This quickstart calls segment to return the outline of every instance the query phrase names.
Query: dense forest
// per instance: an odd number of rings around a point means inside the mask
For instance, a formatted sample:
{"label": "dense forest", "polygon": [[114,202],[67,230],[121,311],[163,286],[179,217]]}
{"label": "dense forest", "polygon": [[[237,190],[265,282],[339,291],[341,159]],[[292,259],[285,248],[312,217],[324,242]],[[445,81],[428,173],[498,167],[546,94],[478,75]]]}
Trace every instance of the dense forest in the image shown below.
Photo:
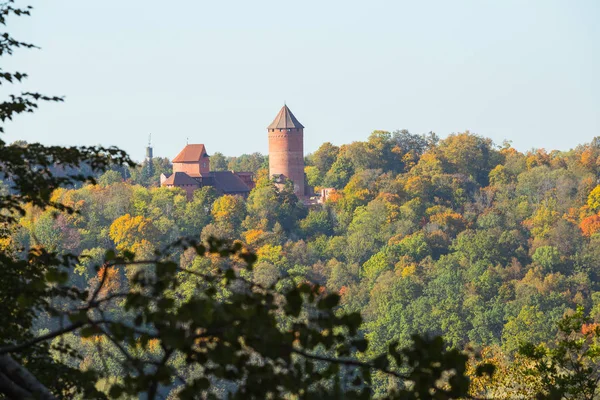
{"label": "dense forest", "polygon": [[[365,140],[339,146],[327,143],[305,158],[305,178],[314,189],[329,188],[326,201],[307,206],[294,194],[292,182],[276,183],[268,177],[268,158],[257,153],[232,157],[217,153],[211,156],[212,170],[252,171],[256,185],[247,198],[220,194],[210,187],[199,188],[190,199],[183,190],[159,187],[159,174],[172,172],[168,158],[154,158],[139,165],[117,147],[48,146],[38,143],[0,141],[0,399],[347,399],[598,399],[600,373],[600,137],[565,152],[536,149],[524,153],[469,132],[446,136],[376,131]],[[35,112],[42,103],[64,101],[62,97],[27,91],[9,95],[0,104],[0,135],[13,117]],[[3,32],[0,36],[0,57],[37,47]],[[0,26],[6,26],[7,18],[29,16],[32,8],[0,0]],[[25,72],[1,70],[1,87],[19,84],[29,76]]]}
{"label": "dense forest", "polygon": [[[77,266],[70,282],[82,289],[95,286],[108,273],[107,292],[128,286],[137,268],[133,266],[95,270],[107,249],[133,252],[143,259],[184,235],[204,240],[214,237],[245,243],[258,257],[250,278],[264,287],[290,281],[317,283],[342,296],[338,312],[360,312],[364,320],[359,332],[371,343],[367,351],[356,356],[368,359],[385,351],[391,342],[409,346],[412,333],[443,336],[450,348],[477,348],[504,371],[494,382],[480,383],[489,392],[510,393],[510,380],[523,373],[514,361],[523,342],[552,343],[557,337],[562,317],[574,314],[580,305],[591,317],[586,326],[600,320],[600,139],[565,152],[539,149],[524,153],[469,132],[453,134],[441,140],[435,134],[417,135],[404,131],[393,132],[375,131],[365,141],[339,146],[326,143],[306,158],[306,175],[310,185],[337,189],[324,204],[305,207],[288,187],[280,190],[268,179],[264,157],[258,154],[229,158],[217,154],[210,159],[219,167],[255,171],[256,187],[246,199],[236,196],[220,196],[209,186],[197,191],[189,202],[183,191],[158,187],[158,174],[170,168],[167,159],[154,159],[153,176],[147,173],[148,165],[110,170],[98,177],[98,184],[59,189],[52,194],[53,201],[72,207],[77,214],[31,206],[2,245],[18,254],[38,244],[52,251],[85,255],[87,261]],[[70,334],[68,343],[86,355],[77,368],[103,367],[93,342]],[[223,261],[218,258],[200,257],[188,251],[178,254],[181,267],[206,272]],[[375,376],[375,393],[383,393],[391,383],[384,374]],[[51,318],[41,318],[36,324],[41,333],[53,328]],[[538,382],[533,380],[518,390],[534,390]],[[117,306],[112,312],[117,315],[122,312]]]}

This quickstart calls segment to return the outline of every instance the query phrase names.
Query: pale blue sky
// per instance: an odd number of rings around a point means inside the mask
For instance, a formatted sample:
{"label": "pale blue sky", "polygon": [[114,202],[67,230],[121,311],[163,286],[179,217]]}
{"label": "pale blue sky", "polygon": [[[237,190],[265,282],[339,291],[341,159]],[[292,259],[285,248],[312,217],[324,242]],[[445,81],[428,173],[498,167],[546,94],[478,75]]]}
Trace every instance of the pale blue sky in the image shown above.
{"label": "pale blue sky", "polygon": [[42,106],[39,112],[19,118],[7,126],[7,140],[40,141],[47,144],[118,145],[140,160],[151,131],[156,155],[173,158],[186,142],[206,144],[210,154],[219,151],[229,155],[267,151],[266,128],[285,101],[305,127],[305,152],[314,151],[324,140],[339,144],[365,139],[373,129],[408,129],[414,133],[435,132],[441,136],[468,129],[501,143],[506,138],[522,151],[534,147],[569,149],[600,134],[600,0],[459,1],[282,1],[30,0],[35,7],[33,17],[14,20],[8,29],[20,38],[42,46],[42,51],[18,51],[12,58],[4,60],[3,69],[27,71],[32,77],[22,88],[67,96],[64,104]]}

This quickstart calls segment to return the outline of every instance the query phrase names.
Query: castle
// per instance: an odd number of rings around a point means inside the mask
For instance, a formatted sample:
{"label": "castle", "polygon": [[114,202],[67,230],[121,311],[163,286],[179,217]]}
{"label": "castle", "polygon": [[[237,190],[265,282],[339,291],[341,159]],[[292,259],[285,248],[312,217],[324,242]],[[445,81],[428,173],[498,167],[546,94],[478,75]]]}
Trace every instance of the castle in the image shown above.
{"label": "castle", "polygon": [[[254,186],[252,174],[248,172],[224,171],[210,171],[210,158],[203,144],[189,144],[172,160],[173,166],[173,173],[169,175],[162,174],[160,178],[160,186],[181,188],[186,191],[188,198],[192,197],[195,190],[205,186],[213,186],[219,193],[246,196]],[[278,186],[283,186],[288,178],[293,184],[295,194],[301,199],[306,200],[310,194],[310,187],[305,184],[303,147],[303,131],[304,127],[296,118],[288,107],[284,105],[268,128],[269,152],[269,175],[274,179]]]}

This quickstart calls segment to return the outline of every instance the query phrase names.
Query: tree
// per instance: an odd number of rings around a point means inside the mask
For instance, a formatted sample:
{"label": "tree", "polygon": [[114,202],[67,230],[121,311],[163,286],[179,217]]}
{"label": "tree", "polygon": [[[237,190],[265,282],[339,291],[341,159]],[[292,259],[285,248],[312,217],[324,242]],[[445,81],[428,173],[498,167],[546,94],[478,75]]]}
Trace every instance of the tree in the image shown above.
{"label": "tree", "polygon": [[346,157],[345,153],[340,152],[336,160],[326,174],[324,180],[324,186],[331,187],[338,189],[342,189],[348,182],[352,176],[354,172],[354,168],[352,162]]}
{"label": "tree", "polygon": [[192,200],[186,203],[185,210],[183,217],[183,230],[184,236],[198,236],[202,229],[212,221],[212,217],[211,212],[213,204],[218,197],[216,190],[212,187],[206,186],[196,191],[195,189]]}
{"label": "tree", "polygon": [[98,178],[98,183],[102,186],[108,186],[114,183],[120,182],[124,181],[120,173],[116,171],[112,170],[110,170],[101,175],[99,179]]}
{"label": "tree", "polygon": [[520,349],[520,353],[530,361],[528,373],[539,378],[542,384],[542,388],[537,394],[536,399],[586,399],[591,400],[597,398],[598,384],[600,380],[600,369],[598,361],[600,360],[600,327],[586,315],[583,307],[579,306],[575,312],[564,317],[558,324],[559,335],[552,345],[541,344],[537,345],[532,342],[525,342]]}
{"label": "tree", "polygon": [[215,200],[212,207],[212,216],[217,224],[230,224],[233,226],[240,226],[245,217],[246,211],[245,203],[242,197],[234,195],[224,195]]}
{"label": "tree", "polygon": [[302,204],[294,193],[293,188],[289,183],[284,188],[280,189],[271,181],[267,179],[263,179],[258,182],[256,187],[250,193],[247,204],[247,208],[249,219],[248,223],[252,225],[246,228],[274,229],[277,224],[286,232],[290,232],[296,227],[297,221],[306,215],[306,211]]}
{"label": "tree", "polygon": [[560,254],[557,248],[552,246],[543,246],[538,248],[537,248],[532,256],[532,260],[542,266],[546,271],[551,272],[556,272],[557,268],[561,261]]}
{"label": "tree", "polygon": [[[162,219],[122,214],[134,203],[131,199],[102,211],[104,216],[115,216],[110,233],[120,251],[107,250],[102,262],[92,268],[96,273],[89,291],[70,285],[70,272],[84,262],[75,254],[59,254],[39,246],[32,247],[23,258],[2,246],[0,260],[0,393],[10,398],[95,398],[144,397],[150,400],[169,395],[181,398],[207,398],[230,392],[232,398],[368,398],[372,373],[388,375],[398,384],[387,393],[392,398],[456,398],[466,395],[470,386],[466,373],[467,355],[457,350],[447,350],[443,339],[414,336],[407,347],[392,342],[374,357],[360,360],[355,356],[367,351],[369,343],[358,332],[362,317],[357,313],[338,313],[339,294],[328,292],[318,285],[292,279],[264,287],[249,279],[256,257],[241,245],[211,239],[204,245],[193,239],[179,239],[161,251],[133,253],[141,235],[149,235]],[[10,183],[10,191],[0,197],[3,210],[0,220],[10,230],[28,202],[44,211],[51,207],[59,212],[74,213],[80,209],[52,196],[53,190],[76,183],[96,183],[93,176],[79,173],[55,175],[51,167],[56,164],[76,169],[85,162],[96,173],[105,172],[112,164],[134,166],[125,153],[117,149],[94,147],[74,148],[46,147],[42,145],[8,146],[0,141],[0,167]],[[38,100],[60,100],[27,92],[0,104],[0,120],[35,109]],[[164,213],[174,217],[182,211],[178,195],[154,188],[149,206],[135,206],[142,210],[164,208]],[[119,183],[84,188],[86,193],[100,193],[109,205],[114,194],[131,198],[134,191],[125,184]],[[301,215],[294,193],[285,190],[278,193],[280,220]],[[0,24],[8,15],[29,15],[29,9],[16,9],[11,0],[0,6]],[[7,33],[0,42],[3,55],[18,47],[33,47],[12,39]],[[177,263],[178,255],[196,254],[191,267]],[[44,332],[35,332],[35,321],[42,316],[49,322]],[[22,73],[3,73],[0,78],[7,82],[24,78]],[[122,271],[136,266],[125,286],[118,277]],[[90,344],[96,348],[95,361],[82,356]],[[213,205],[217,222],[221,211],[233,208]],[[83,357],[86,371],[76,367]],[[116,370],[120,373],[119,379],[111,379]]]}
{"label": "tree", "polygon": [[222,153],[218,152],[216,152],[210,156],[210,166],[212,171],[222,171],[227,170],[227,159]]}
{"label": "tree", "polygon": [[545,341],[551,338],[552,334],[553,326],[549,326],[547,319],[538,306],[524,306],[517,316],[510,319],[506,325],[503,334],[503,346],[506,351],[510,353],[518,350],[524,344],[531,341],[538,343]]}
{"label": "tree", "polygon": [[324,176],[331,167],[336,160],[339,152],[339,147],[334,145],[329,142],[325,142],[316,151],[307,157],[310,161],[310,165],[316,167],[320,174]]}
{"label": "tree", "polygon": [[[444,398],[454,398],[466,394],[470,383],[465,376],[467,356],[455,350],[446,351],[441,338],[425,339],[415,336],[410,347],[402,348],[390,343],[389,350],[371,361],[358,361],[348,355],[366,350],[368,342],[356,336],[361,319],[357,313],[338,316],[334,310],[340,299],[337,294],[323,292],[320,286],[303,283],[280,293],[247,280],[228,267],[207,271],[185,269],[170,261],[168,254],[156,253],[156,258],[136,261],[131,253],[120,257],[108,251],[97,284],[90,298],[78,297],[81,303],[66,312],[67,326],[40,337],[0,348],[0,358],[8,353],[19,353],[30,347],[70,332],[77,332],[82,337],[95,338],[102,352],[115,351],[125,375],[122,380],[109,384],[109,397],[144,394],[152,400],[167,387],[173,389],[180,398],[196,398],[215,394],[214,379],[229,382],[233,398],[285,398],[291,395],[333,395],[342,388],[334,380],[343,365],[351,368],[353,381],[344,388],[343,396],[349,398],[368,395],[371,371],[378,371],[404,381],[413,382],[410,388],[391,391],[390,396],[400,398],[435,393]],[[194,250],[200,258],[210,253],[231,257],[231,262],[240,270],[251,270],[256,257],[238,245],[230,247],[223,242],[213,241],[206,247],[194,241],[183,240],[173,246]],[[132,281],[133,288],[125,292],[106,290],[113,272],[116,265],[144,264],[152,267],[138,271]],[[174,295],[190,274],[197,278],[196,290],[182,303]],[[117,320],[103,317],[109,311],[111,298],[124,298],[122,305],[128,313]],[[175,359],[186,359],[183,371],[175,369]],[[98,379],[105,376],[99,371],[88,371],[89,378]],[[224,289],[229,293],[223,300],[214,294]],[[283,330],[277,320],[282,317],[287,321]],[[157,346],[158,351],[151,351],[151,346]]]}
{"label": "tree", "polygon": [[249,172],[256,173],[259,169],[263,168],[268,158],[259,153],[253,153],[251,154],[244,154],[239,157],[231,157],[227,166],[228,170],[244,172]]}
{"label": "tree", "polygon": [[115,243],[117,249],[121,251],[127,251],[136,252],[143,243],[150,243],[155,242],[159,234],[151,220],[142,216],[136,216],[134,217],[129,214],[125,214],[114,221],[110,228],[110,237]]}
{"label": "tree", "polygon": [[485,139],[480,136],[472,134],[468,131],[463,133],[450,135],[444,140],[440,142],[438,149],[442,158],[447,162],[449,172],[454,173],[460,173],[471,177],[482,186],[487,186],[489,179],[489,173],[501,160],[497,152],[493,148],[493,144],[490,139]]}
{"label": "tree", "polygon": [[[0,353],[0,392],[9,398],[54,398],[54,394],[82,393],[89,398],[95,397],[99,394],[85,373],[55,361],[51,355],[48,343],[39,341],[17,352],[6,350],[16,344],[34,341],[36,336],[33,330],[34,321],[41,312],[53,310],[47,299],[60,295],[83,296],[63,287],[57,288],[53,283],[65,281],[68,275],[64,268],[71,266],[74,259],[69,256],[61,257],[40,247],[33,247],[24,259],[16,258],[12,252],[0,251],[0,346],[4,349]],[[105,171],[113,164],[134,166],[125,152],[114,148],[44,146],[36,143],[25,146],[8,145],[0,139],[0,172],[9,185],[11,191],[0,194],[0,222],[4,228],[0,232],[4,238],[19,216],[25,214],[25,205],[29,203],[42,209],[50,207],[64,212],[75,212],[72,207],[53,200],[52,195],[55,189],[77,183],[95,183],[94,175]],[[0,119],[3,123],[22,113],[34,112],[40,101],[62,101],[62,98],[31,92],[27,92],[12,96],[0,104]],[[10,16],[30,15],[31,7],[19,8],[10,0],[0,4],[0,24],[5,25]],[[22,42],[14,38],[8,33],[3,33],[0,43],[0,55],[10,55],[18,48],[34,48],[32,44]],[[24,73],[3,71],[0,78],[3,84],[19,83],[28,76]],[[85,164],[91,167],[92,174],[83,174],[78,167]],[[67,173],[55,175],[53,167],[59,163]],[[0,132],[4,132],[4,126],[0,126]]]}
{"label": "tree", "polygon": [[307,217],[299,222],[300,228],[307,237],[312,237],[320,234],[331,235],[333,232],[333,223],[332,223],[329,211],[326,209],[321,210],[317,210],[311,209],[308,213]]}
{"label": "tree", "polygon": [[160,180],[160,175],[164,174],[168,175],[172,173],[172,165],[169,159],[165,157],[153,157],[151,164],[146,159],[141,164],[133,168],[129,168],[129,172],[132,182],[147,187],[154,187],[159,186]]}
{"label": "tree", "polygon": [[597,185],[590,193],[588,197],[587,204],[591,211],[600,211],[600,185]]}
{"label": "tree", "polygon": [[580,228],[584,236],[590,237],[600,231],[600,215],[593,215],[586,218],[581,221]]}

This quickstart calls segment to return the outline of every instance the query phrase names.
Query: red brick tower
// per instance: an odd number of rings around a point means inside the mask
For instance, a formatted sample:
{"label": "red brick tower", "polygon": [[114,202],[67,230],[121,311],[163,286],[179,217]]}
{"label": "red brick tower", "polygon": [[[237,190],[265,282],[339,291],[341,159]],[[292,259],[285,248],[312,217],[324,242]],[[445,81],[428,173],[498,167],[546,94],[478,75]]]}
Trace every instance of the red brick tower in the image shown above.
{"label": "red brick tower", "polygon": [[288,178],[294,183],[294,193],[299,197],[305,197],[304,170],[303,145],[303,130],[304,126],[299,122],[285,104],[272,123],[268,126],[269,148],[269,173],[271,177],[280,178]]}

